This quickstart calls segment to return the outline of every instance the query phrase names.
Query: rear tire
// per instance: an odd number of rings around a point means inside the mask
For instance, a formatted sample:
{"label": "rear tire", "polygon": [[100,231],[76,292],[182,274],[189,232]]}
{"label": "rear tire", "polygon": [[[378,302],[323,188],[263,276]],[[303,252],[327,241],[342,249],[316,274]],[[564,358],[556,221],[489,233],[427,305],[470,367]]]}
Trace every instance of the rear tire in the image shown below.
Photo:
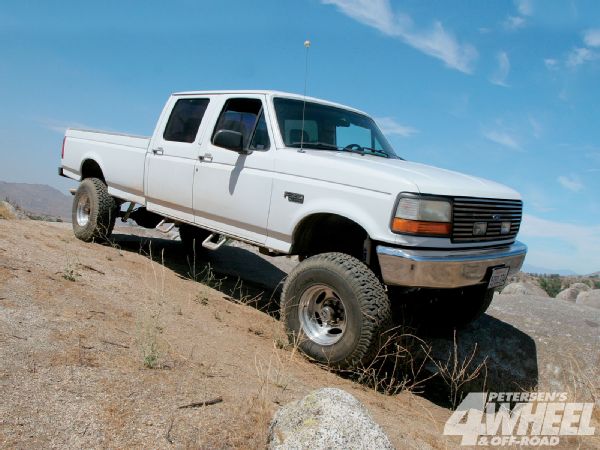
{"label": "rear tire", "polygon": [[112,233],[114,227],[117,214],[117,205],[115,201],[108,192],[106,184],[101,180],[97,178],[86,178],[80,184],[76,192],[73,200],[72,215],[72,224],[74,233],[77,238],[85,242],[98,241],[107,241]]}
{"label": "rear tire", "polygon": [[391,313],[390,304],[382,284],[371,270],[358,259],[344,253],[326,253],[311,257],[303,261],[294,268],[284,284],[281,303],[282,318],[291,344],[295,345],[310,358],[338,369],[347,369],[370,363],[380,347],[380,335],[389,329],[391,321]]}

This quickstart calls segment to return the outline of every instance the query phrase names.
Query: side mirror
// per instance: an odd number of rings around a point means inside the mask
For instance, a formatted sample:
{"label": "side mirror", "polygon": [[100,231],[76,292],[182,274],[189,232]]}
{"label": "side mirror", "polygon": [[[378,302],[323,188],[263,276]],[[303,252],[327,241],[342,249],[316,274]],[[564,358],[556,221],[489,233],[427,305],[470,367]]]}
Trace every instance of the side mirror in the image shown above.
{"label": "side mirror", "polygon": [[238,152],[243,152],[243,134],[237,131],[221,129],[216,132],[213,141],[214,145]]}

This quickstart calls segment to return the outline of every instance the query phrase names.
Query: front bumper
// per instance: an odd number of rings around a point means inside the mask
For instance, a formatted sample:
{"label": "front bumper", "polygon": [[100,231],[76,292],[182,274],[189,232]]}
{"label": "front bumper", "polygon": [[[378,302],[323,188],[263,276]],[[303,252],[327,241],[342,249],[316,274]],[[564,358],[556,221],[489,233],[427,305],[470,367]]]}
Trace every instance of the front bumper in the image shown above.
{"label": "front bumper", "polygon": [[412,287],[441,288],[455,288],[473,285],[485,282],[493,267],[510,266],[509,276],[519,271],[527,254],[527,246],[518,241],[511,245],[497,248],[458,250],[428,250],[404,249],[380,245],[376,249],[383,278],[385,284]]}

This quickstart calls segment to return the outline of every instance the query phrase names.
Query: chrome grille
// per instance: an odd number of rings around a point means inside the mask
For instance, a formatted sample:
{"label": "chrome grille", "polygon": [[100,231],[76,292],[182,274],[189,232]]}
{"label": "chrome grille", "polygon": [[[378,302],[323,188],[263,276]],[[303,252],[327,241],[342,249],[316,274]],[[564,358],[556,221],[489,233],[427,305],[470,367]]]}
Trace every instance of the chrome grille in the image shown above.
{"label": "chrome grille", "polygon": [[[453,217],[452,242],[458,243],[481,242],[504,240],[509,240],[514,241],[520,226],[522,215],[522,200],[512,200],[477,198],[469,197],[455,197],[453,203]],[[487,222],[487,230],[486,234],[477,236],[473,234],[474,224],[478,222]],[[506,234],[501,234],[501,223],[511,221],[510,231]]]}

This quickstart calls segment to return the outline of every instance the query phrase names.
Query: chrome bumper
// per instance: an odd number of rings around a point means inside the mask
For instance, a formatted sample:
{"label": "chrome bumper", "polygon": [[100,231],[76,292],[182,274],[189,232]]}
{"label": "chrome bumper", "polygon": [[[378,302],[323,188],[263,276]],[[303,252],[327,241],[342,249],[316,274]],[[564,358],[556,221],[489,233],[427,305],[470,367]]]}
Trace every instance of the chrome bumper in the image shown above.
{"label": "chrome bumper", "polygon": [[455,288],[477,284],[485,282],[491,268],[502,266],[510,266],[509,275],[516,273],[520,270],[527,252],[527,246],[517,241],[513,244],[506,247],[486,249],[446,250],[423,250],[403,249],[379,245],[376,249],[384,281],[387,285],[394,285],[414,287],[443,288]]}

